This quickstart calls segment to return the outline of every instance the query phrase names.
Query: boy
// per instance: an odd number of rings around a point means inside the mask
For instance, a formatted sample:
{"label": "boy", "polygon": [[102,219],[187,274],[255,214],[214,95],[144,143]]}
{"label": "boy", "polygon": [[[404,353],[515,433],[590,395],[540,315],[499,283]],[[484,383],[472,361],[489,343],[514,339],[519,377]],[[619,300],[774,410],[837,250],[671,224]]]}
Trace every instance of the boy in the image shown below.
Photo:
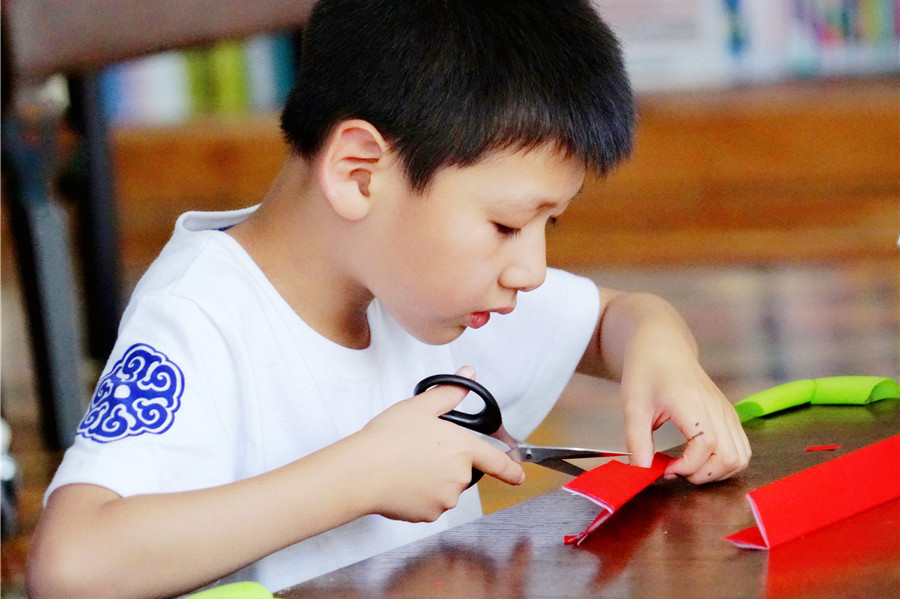
{"label": "boy", "polygon": [[227,576],[255,578],[274,591],[480,515],[477,489],[465,491],[472,466],[513,485],[523,482],[523,469],[500,450],[438,416],[457,406],[465,392],[440,386],[410,399],[414,384],[427,375],[448,371],[479,378],[499,399],[508,431],[522,439],[541,421],[575,369],[621,379],[631,461],[648,467],[653,453],[651,430],[671,418],[690,442],[666,473],[700,483],[725,478],[744,468],[751,454],[736,414],[699,366],[693,340],[673,308],[656,297],[599,289],[588,280],[545,268],[545,225],[560,216],[581,187],[587,168],[604,174],[630,151],[633,104],[616,41],[584,0],[393,0],[321,0],[306,27],[300,75],[282,116],[282,127],[293,151],[260,206],[229,213],[189,213],[179,218],[173,238],[137,286],[120,328],[120,336],[77,437],[53,482],[34,544],[30,573],[31,597],[159,597],[182,593]]}

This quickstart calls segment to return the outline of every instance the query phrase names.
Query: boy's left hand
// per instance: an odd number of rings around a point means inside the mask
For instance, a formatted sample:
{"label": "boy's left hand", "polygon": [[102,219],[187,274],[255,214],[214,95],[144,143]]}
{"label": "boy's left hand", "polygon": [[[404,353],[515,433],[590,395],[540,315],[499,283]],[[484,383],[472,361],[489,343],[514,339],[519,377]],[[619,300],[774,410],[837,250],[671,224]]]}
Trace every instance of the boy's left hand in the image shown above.
{"label": "boy's left hand", "polygon": [[732,405],[700,366],[692,345],[677,328],[659,327],[643,329],[639,327],[630,340],[622,366],[621,385],[625,416],[626,443],[632,454],[631,464],[649,468],[654,452],[652,432],[670,419],[685,436],[687,444],[682,456],[670,464],[665,473],[666,478],[681,476],[696,485],[725,479],[745,469],[749,462],[751,451],[749,442]]}

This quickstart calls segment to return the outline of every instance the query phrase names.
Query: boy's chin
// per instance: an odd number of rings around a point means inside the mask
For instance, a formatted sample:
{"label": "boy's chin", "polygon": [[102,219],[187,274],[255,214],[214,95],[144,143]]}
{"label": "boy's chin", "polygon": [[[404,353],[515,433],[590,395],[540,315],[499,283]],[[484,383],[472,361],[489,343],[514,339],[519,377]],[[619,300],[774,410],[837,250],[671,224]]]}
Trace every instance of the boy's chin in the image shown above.
{"label": "boy's chin", "polygon": [[435,327],[427,331],[412,331],[407,329],[408,332],[419,341],[429,345],[445,345],[457,339],[466,331],[467,327],[461,325],[459,326],[451,326]]}

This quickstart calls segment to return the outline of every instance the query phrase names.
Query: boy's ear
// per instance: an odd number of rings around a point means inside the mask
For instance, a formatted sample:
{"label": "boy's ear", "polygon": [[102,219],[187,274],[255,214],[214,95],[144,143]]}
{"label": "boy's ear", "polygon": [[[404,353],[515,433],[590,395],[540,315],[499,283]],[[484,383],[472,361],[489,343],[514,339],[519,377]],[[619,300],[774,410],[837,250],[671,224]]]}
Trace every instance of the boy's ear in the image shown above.
{"label": "boy's ear", "polygon": [[373,179],[385,166],[385,157],[389,146],[375,127],[366,121],[356,119],[340,122],[332,132],[322,152],[317,168],[317,174],[320,186],[334,209],[339,215],[348,220],[358,220],[365,217],[369,212],[372,202],[371,188]]}

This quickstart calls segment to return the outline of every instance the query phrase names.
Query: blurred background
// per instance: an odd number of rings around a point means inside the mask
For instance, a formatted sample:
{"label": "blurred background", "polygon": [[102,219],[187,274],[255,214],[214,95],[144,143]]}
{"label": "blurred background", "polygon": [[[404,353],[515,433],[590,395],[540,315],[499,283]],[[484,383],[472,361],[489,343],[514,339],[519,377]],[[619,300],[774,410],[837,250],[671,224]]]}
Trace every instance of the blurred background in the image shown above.
{"label": "blurred background", "polygon": [[[638,100],[639,122],[633,159],[604,180],[592,180],[552,233],[548,248],[550,264],[577,271],[611,287],[658,292],[679,307],[698,338],[703,365],[733,401],[784,381],[842,374],[900,375],[900,63],[897,0],[595,0],[595,5],[621,38]],[[177,216],[187,210],[231,209],[257,203],[280,168],[286,151],[277,126],[277,111],[289,88],[297,60],[302,19],[286,30],[282,20],[243,35],[206,35],[200,44],[165,43],[167,1],[141,3],[143,24],[157,51],[134,57],[120,47],[101,66],[84,39],[69,50],[71,64],[22,70],[21,82],[8,61],[7,1],[4,5],[4,95],[4,152],[17,123],[50,123],[54,159],[44,174],[52,182],[50,200],[61,216],[63,240],[72,243],[62,268],[49,274],[51,295],[66,293],[70,273],[75,312],[75,376],[66,382],[84,407],[109,349],[91,333],[101,328],[112,330],[133,285],[167,240]],[[2,598],[22,597],[24,558],[43,494],[71,431],[48,435],[28,310],[20,267],[26,257],[10,197],[11,159],[4,153],[2,228],[2,414],[9,428],[3,430],[4,521],[2,555]],[[85,252],[95,246],[78,233],[86,203],[84,128],[72,108],[100,119],[107,152],[113,238],[107,237],[115,277],[109,311],[89,317],[97,302],[85,298]],[[622,445],[620,423],[591,410],[598,401],[616,402],[616,385],[578,379],[531,441],[582,445]],[[485,510],[491,512],[558,486],[567,480],[529,467],[529,482],[518,490],[482,482]],[[136,18],[128,2],[88,1],[103,32]],[[64,2],[13,3],[13,25],[25,6],[57,5],[44,24],[52,35],[73,19]],[[188,19],[203,19],[210,2],[181,2]],[[677,433],[663,429],[657,438],[661,448],[679,443]],[[85,107],[84,72],[96,87]],[[43,55],[40,44],[22,54]]]}

